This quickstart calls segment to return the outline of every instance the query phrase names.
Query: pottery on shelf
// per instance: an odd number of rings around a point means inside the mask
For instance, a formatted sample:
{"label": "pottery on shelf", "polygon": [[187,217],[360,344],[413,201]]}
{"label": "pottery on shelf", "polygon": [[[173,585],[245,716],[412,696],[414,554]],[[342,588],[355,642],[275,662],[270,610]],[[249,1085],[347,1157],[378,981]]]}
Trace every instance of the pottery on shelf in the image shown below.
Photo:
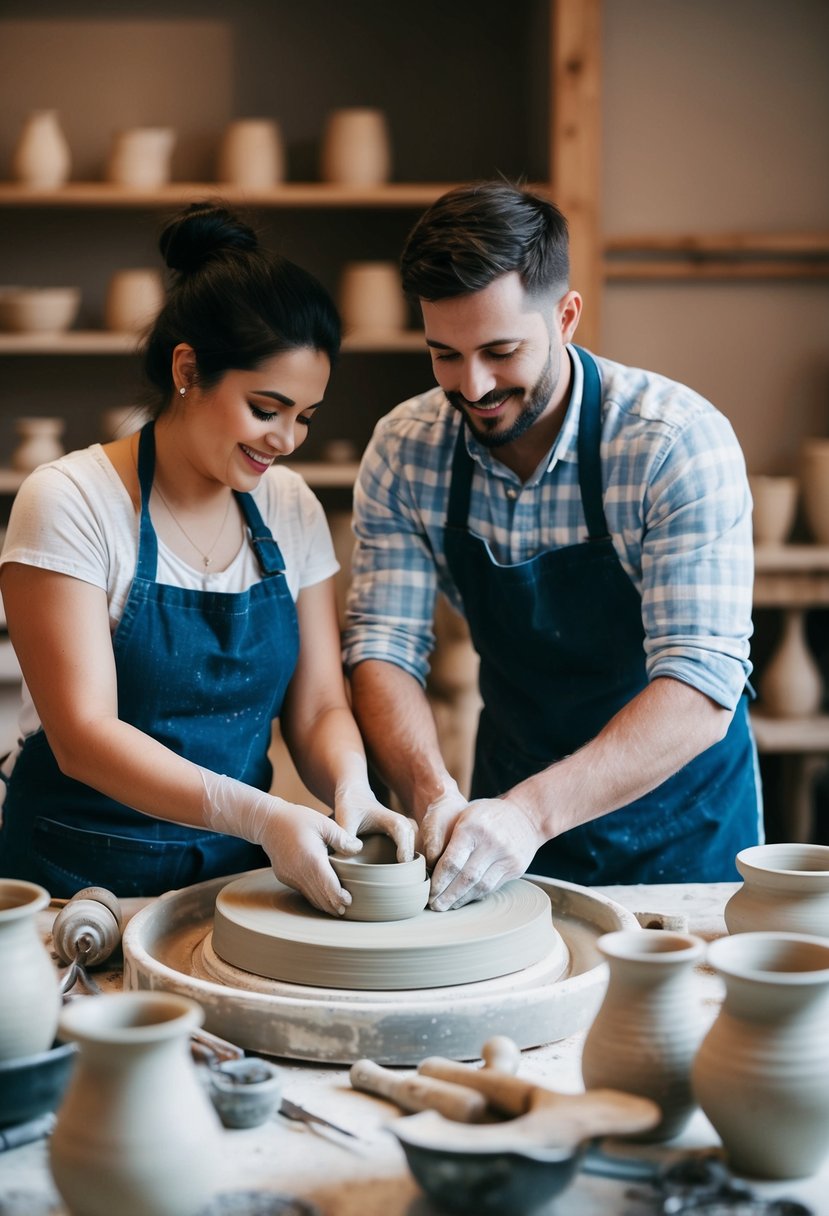
{"label": "pottery on shelf", "polygon": [[391,170],[391,152],[389,135],[385,116],[382,110],[368,107],[350,107],[336,110],[329,115],[324,132],[321,160],[321,176],[324,181],[354,186],[373,186],[388,181]]}
{"label": "pottery on shelf", "polygon": [[106,295],[104,317],[106,328],[112,332],[139,333],[153,323],[165,303],[165,292],[161,272],[154,267],[124,269],[114,272],[110,279]]}
{"label": "pottery on shelf", "polygon": [[776,476],[756,474],[749,477],[749,484],[753,502],[753,532],[755,544],[784,544],[791,532],[795,519],[800,488],[798,479],[793,476]]}
{"label": "pottery on shelf", "polygon": [[31,113],[25,121],[12,155],[11,170],[14,179],[34,189],[52,190],[60,187],[68,180],[71,164],[71,152],[55,110],[39,110]]}
{"label": "pottery on shelf", "polygon": [[360,921],[391,921],[407,919],[423,911],[428,901],[430,886],[423,855],[417,853],[410,862],[397,862],[395,841],[385,835],[375,834],[364,837],[362,852],[353,856],[333,854],[329,860],[343,887],[352,897],[352,903],[346,907],[344,919]]}
{"label": "pottery on shelf", "polygon": [[156,127],[137,127],[120,131],[114,136],[106,168],[107,180],[113,184],[140,189],[155,189],[168,183],[171,175],[171,159],[177,135],[172,128]]}
{"label": "pottery on shelf", "polygon": [[80,288],[73,286],[51,287],[10,287],[0,289],[0,329],[18,333],[41,333],[46,334],[63,332],[71,326],[77,315],[81,298]]}
{"label": "pottery on shelf", "polygon": [[80,1051],[51,1141],[50,1163],[55,1185],[74,1216],[195,1216],[204,1208],[221,1180],[222,1132],[220,1121],[199,1079],[190,1054],[189,1033],[203,1023],[203,1012],[197,1003],[176,994],[146,991],[89,996],[66,1006],[60,1020],[60,1037],[77,1042]]}
{"label": "pottery on shelf", "polygon": [[229,123],[223,133],[218,152],[217,175],[219,181],[233,184],[249,190],[265,190],[283,181],[285,174],[285,154],[280,128],[276,122],[268,119],[243,119]]}
{"label": "pottery on shelf", "polygon": [[724,911],[726,925],[730,934],[765,930],[801,933],[829,937],[829,846],[809,843],[774,843],[751,846],[739,852],[736,857],[736,865],[744,883],[727,902]]}
{"label": "pottery on shelf", "polygon": [[42,464],[59,458],[65,451],[62,441],[62,437],[65,429],[65,422],[62,418],[52,417],[21,417],[15,420],[15,430],[21,440],[12,455],[12,467],[20,472],[29,473]]}
{"label": "pottery on shelf", "polygon": [[722,938],[709,945],[708,962],[726,985],[722,1008],[703,1041],[693,1065],[692,1083],[698,1102],[721,1138],[729,1166],[737,1173],[757,1178],[794,1179],[817,1172],[829,1149],[829,940],[816,936],[755,931]]}
{"label": "pottery on shelf", "polygon": [[3,978],[0,988],[0,1061],[31,1057],[50,1049],[54,1041],[61,1005],[57,972],[42,941],[37,925],[37,914],[47,907],[50,897],[44,888],[28,881],[0,878],[0,974]]}
{"label": "pottery on shelf", "polygon": [[406,328],[407,308],[400,282],[399,270],[394,262],[384,261],[357,261],[348,263],[344,266],[340,284],[339,301],[345,330],[386,334],[397,334]]}
{"label": "pottery on shelf", "polygon": [[783,718],[811,716],[819,711],[823,696],[823,683],[821,671],[809,647],[806,631],[804,610],[800,608],[787,608],[783,614],[782,635],[772,655],[757,681],[761,708],[770,716]]}
{"label": "pottery on shelf", "polygon": [[809,438],[802,443],[800,477],[804,512],[807,524],[817,542],[824,545],[829,545],[829,438]]}
{"label": "pottery on shelf", "polygon": [[600,937],[596,946],[609,965],[609,980],[604,1000],[586,1036],[581,1062],[585,1087],[614,1089],[652,1099],[664,1112],[659,1124],[639,1138],[662,1141],[681,1133],[697,1106],[691,1091],[691,1064],[704,1032],[693,994],[693,967],[704,956],[704,941],[692,935],[659,930],[621,930]]}

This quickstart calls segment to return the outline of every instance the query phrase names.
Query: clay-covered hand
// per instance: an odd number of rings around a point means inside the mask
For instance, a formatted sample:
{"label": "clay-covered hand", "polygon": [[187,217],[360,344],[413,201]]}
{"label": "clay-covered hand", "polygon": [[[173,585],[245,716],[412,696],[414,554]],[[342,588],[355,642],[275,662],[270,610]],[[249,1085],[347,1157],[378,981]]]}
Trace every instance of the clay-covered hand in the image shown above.
{"label": "clay-covered hand", "polygon": [[545,838],[535,823],[529,810],[516,801],[505,797],[475,800],[457,817],[449,842],[433,872],[431,882],[430,905],[434,911],[445,911],[485,897],[507,881],[522,876]]}
{"label": "clay-covered hand", "polygon": [[315,906],[328,914],[342,915],[352,898],[341,886],[328,858],[328,850],[352,855],[360,851],[362,843],[325,815],[309,807],[292,803],[228,777],[199,767],[204,789],[203,809],[205,826],[211,830],[236,836],[260,845],[268,855],[277,879],[300,892]]}
{"label": "clay-covered hand", "polygon": [[392,838],[396,847],[397,862],[407,862],[413,859],[415,847],[415,828],[413,823],[403,815],[383,806],[375,796],[367,780],[363,781],[355,780],[338,783],[335,793],[334,816],[337,823],[344,830],[354,836],[380,832]]}
{"label": "clay-covered hand", "polygon": [[453,832],[456,822],[461,814],[469,805],[468,799],[464,797],[454,780],[447,775],[442,794],[429,803],[421,820],[419,830],[419,849],[424,854],[428,867],[432,867],[438,862]]}

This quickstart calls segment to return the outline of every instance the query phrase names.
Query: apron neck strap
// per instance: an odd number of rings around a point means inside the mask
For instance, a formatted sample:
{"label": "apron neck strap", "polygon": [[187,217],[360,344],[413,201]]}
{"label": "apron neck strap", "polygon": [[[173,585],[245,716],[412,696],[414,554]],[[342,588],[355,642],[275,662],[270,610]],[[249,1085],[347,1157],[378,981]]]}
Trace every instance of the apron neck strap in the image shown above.
{"label": "apron neck strap", "polygon": [[583,382],[578,435],[578,467],[581,499],[590,541],[606,540],[609,536],[602,498],[602,476],[600,450],[602,393],[600,375],[595,361],[589,353],[581,348],[573,347],[583,368]]}

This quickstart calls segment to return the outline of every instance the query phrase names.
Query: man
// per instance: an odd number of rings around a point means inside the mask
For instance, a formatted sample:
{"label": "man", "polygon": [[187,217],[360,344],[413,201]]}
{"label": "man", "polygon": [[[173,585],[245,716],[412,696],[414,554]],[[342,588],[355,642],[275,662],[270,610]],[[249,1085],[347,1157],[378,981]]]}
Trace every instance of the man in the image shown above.
{"label": "man", "polygon": [[[727,420],[692,390],[657,375],[597,358],[572,345],[582,301],[569,287],[566,221],[549,201],[501,181],[454,189],[427,210],[408,238],[401,261],[404,290],[419,301],[438,388],[403,403],[380,421],[364,456],[355,493],[356,546],[345,637],[355,711],[375,765],[420,827],[422,847],[432,870],[431,907],[441,911],[481,897],[527,870],[585,884],[735,880],[734,855],[762,837],[757,759],[747,713],[752,582],[751,506],[742,454]],[[466,617],[479,658],[482,701],[470,803],[446,770],[423,687],[433,640],[431,624],[437,588]]]}

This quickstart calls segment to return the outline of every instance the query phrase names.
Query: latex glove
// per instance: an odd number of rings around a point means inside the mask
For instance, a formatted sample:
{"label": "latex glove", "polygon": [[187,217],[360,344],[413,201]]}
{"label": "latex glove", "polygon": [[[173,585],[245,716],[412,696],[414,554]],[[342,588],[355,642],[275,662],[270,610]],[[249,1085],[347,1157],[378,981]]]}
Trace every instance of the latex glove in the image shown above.
{"label": "latex glove", "polygon": [[311,808],[290,802],[223,775],[199,767],[204,789],[203,809],[205,826],[211,830],[239,837],[260,845],[268,855],[277,879],[300,892],[315,906],[328,914],[342,915],[352,898],[341,886],[328,858],[328,850],[353,855],[361,849],[362,843],[325,815]]}
{"label": "latex glove", "polygon": [[505,797],[475,800],[457,817],[449,842],[433,872],[431,882],[430,905],[435,911],[445,911],[485,897],[508,880],[522,876],[545,838],[533,821],[529,811],[517,802]]}
{"label": "latex glove", "polygon": [[382,805],[373,793],[366,778],[365,783],[357,782],[337,785],[335,793],[334,818],[341,828],[354,836],[372,833],[381,833],[391,837],[395,844],[397,861],[402,862],[412,861],[415,849],[415,826],[408,818]]}
{"label": "latex glove", "polygon": [[447,775],[443,793],[428,805],[420,823],[419,836],[419,846],[430,868],[436,864],[442,855],[459,817],[469,804],[459,789],[455,780]]}

